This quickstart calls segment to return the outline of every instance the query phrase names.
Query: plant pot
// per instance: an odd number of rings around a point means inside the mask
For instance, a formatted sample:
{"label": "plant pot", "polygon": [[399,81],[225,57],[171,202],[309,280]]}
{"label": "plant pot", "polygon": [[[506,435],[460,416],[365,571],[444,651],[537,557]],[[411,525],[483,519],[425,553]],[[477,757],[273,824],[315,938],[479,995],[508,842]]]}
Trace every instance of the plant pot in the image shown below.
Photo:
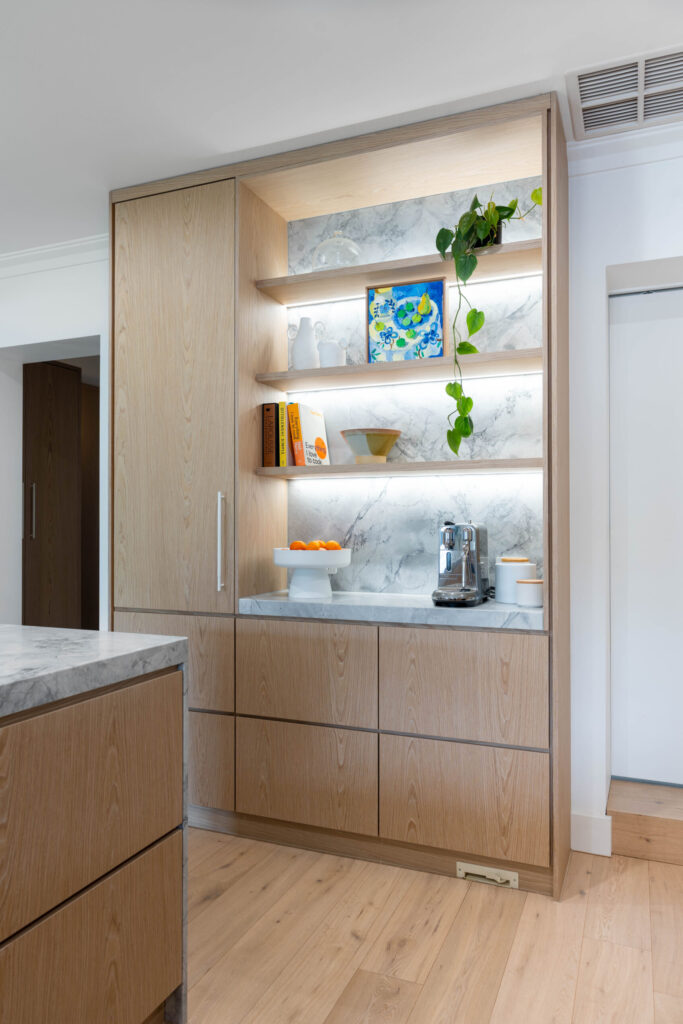
{"label": "plant pot", "polygon": [[473,250],[483,248],[487,248],[493,245],[498,245],[502,244],[502,233],[503,223],[499,221],[495,234],[492,239],[490,236],[473,246]]}

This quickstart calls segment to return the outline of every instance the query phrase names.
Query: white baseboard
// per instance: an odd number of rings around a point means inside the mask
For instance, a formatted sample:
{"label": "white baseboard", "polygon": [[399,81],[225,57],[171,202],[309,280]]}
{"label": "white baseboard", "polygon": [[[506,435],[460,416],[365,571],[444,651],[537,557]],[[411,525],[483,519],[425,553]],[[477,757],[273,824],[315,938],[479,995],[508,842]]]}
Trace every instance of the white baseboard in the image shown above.
{"label": "white baseboard", "polygon": [[611,856],[612,848],[611,830],[612,820],[610,816],[604,815],[593,815],[571,814],[571,846],[572,850],[603,856]]}

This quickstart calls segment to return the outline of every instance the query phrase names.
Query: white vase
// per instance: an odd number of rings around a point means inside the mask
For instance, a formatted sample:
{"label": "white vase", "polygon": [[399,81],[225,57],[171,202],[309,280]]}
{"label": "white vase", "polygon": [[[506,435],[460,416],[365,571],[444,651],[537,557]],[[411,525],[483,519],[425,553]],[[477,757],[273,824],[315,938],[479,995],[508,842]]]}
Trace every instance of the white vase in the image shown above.
{"label": "white vase", "polygon": [[346,364],[346,350],[339,342],[324,339],[318,342],[318,349],[320,366],[325,368],[343,366]]}
{"label": "white vase", "polygon": [[292,368],[296,370],[302,370],[320,367],[316,335],[320,336],[324,329],[322,324],[318,323],[314,325],[312,319],[308,317],[301,317],[298,328],[291,325],[288,332],[290,339],[294,339],[291,348],[291,358]]}

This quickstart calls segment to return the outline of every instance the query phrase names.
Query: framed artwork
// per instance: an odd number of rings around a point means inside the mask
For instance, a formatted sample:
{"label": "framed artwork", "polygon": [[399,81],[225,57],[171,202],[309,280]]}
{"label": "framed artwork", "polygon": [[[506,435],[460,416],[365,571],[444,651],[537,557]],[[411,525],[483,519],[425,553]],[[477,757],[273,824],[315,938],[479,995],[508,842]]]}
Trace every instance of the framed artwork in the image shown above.
{"label": "framed artwork", "polygon": [[368,361],[372,363],[440,357],[444,355],[445,292],[445,278],[428,281],[367,288],[367,327]]}

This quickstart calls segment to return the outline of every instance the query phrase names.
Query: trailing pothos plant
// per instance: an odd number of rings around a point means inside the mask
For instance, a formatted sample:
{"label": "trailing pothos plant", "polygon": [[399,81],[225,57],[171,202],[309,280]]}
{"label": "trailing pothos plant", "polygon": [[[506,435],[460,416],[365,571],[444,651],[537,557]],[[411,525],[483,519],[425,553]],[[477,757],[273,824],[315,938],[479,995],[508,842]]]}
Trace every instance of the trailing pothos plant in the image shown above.
{"label": "trailing pothos plant", "polygon": [[[458,302],[452,326],[454,367],[456,379],[447,384],[445,390],[457,405],[448,417],[447,441],[451,450],[457,455],[463,438],[469,437],[473,432],[473,422],[470,414],[473,407],[473,399],[465,394],[459,356],[473,354],[479,351],[470,339],[485,325],[485,313],[472,306],[463,290],[478,264],[477,251],[500,242],[502,223],[524,219],[535,206],[542,204],[542,187],[531,191],[531,206],[524,212],[520,211],[517,198],[506,205],[497,205],[492,199],[484,205],[475,194],[468,211],[463,214],[454,228],[441,228],[436,237],[436,247],[444,260],[452,258],[454,262]],[[465,320],[467,332],[465,336],[460,328],[460,317],[464,301],[469,308]]]}

